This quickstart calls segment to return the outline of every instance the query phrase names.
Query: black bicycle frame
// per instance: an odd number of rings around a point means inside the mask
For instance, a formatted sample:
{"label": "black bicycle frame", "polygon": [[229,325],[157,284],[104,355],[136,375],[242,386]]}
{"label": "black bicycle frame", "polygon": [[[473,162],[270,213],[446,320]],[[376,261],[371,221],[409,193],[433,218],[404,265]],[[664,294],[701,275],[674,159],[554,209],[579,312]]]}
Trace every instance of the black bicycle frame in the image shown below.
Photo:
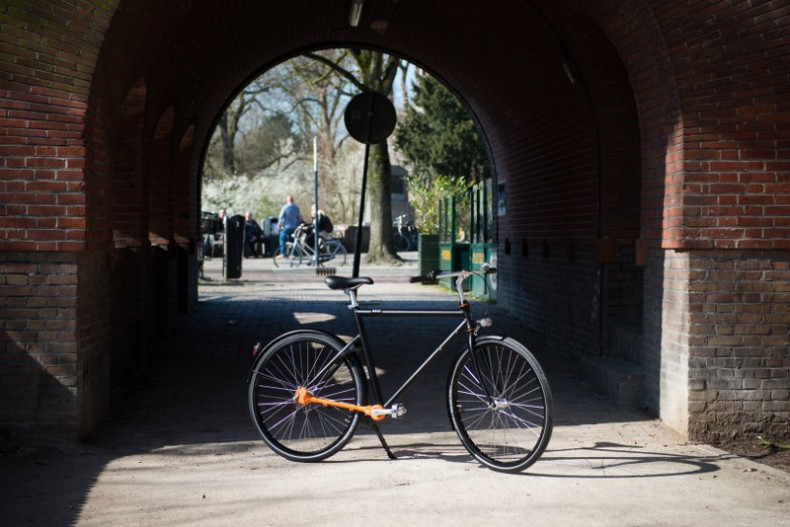
{"label": "black bicycle frame", "polygon": [[[328,374],[332,374],[339,365],[338,361],[354,351],[359,343],[363,360],[368,372],[368,379],[376,398],[373,404],[380,404],[385,408],[389,407],[412,385],[432,362],[446,351],[451,344],[464,332],[468,336],[467,345],[471,355],[473,367],[480,379],[487,399],[491,401],[491,393],[483,378],[477,358],[473,352],[479,327],[472,317],[469,303],[465,300],[454,310],[411,310],[363,309],[357,304],[354,290],[348,292],[353,298],[350,308],[353,312],[358,334],[349,341],[325,367],[316,374],[314,378],[322,378]],[[363,318],[454,318],[458,317],[463,319],[459,324],[442,342],[418,367],[400,387],[385,402],[381,389],[372,353],[368,344],[367,334],[363,322]]]}
{"label": "black bicycle frame", "polygon": [[[352,342],[359,342],[361,346],[362,357],[368,372],[368,377],[376,399],[375,404],[381,404],[386,408],[390,406],[412,385],[432,362],[446,351],[451,344],[465,331],[469,336],[468,346],[470,350],[474,348],[474,325],[469,314],[469,306],[465,303],[465,309],[457,310],[387,310],[354,308],[354,316],[359,334]],[[444,340],[420,365],[402,385],[385,402],[381,389],[372,354],[368,344],[367,334],[363,322],[363,318],[390,318],[392,317],[449,318],[464,317],[459,324]]]}

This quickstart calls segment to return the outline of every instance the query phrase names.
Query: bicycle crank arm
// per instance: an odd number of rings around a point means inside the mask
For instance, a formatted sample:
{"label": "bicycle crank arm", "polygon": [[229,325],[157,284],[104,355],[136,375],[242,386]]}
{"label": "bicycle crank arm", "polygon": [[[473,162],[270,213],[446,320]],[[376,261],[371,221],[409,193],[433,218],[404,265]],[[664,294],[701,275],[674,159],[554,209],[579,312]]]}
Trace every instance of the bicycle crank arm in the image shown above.
{"label": "bicycle crank arm", "polygon": [[395,418],[402,416],[406,410],[402,405],[396,404],[388,410],[381,405],[369,405],[363,406],[351,404],[313,396],[305,387],[298,387],[295,393],[295,400],[299,405],[315,404],[319,404],[326,407],[330,406],[353,411],[361,412],[375,421],[379,421],[388,416]]}

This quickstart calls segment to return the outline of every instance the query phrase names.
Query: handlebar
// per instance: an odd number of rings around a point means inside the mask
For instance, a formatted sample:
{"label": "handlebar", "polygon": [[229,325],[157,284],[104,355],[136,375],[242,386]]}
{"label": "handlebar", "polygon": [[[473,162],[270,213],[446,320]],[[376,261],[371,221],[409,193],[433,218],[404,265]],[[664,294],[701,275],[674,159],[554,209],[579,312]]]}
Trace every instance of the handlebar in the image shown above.
{"label": "handlebar", "polygon": [[478,269],[472,270],[450,271],[443,272],[439,270],[431,271],[423,275],[409,277],[409,283],[419,283],[434,282],[439,279],[459,277],[463,280],[473,275],[483,275],[494,274],[498,271],[489,264],[485,263]]}

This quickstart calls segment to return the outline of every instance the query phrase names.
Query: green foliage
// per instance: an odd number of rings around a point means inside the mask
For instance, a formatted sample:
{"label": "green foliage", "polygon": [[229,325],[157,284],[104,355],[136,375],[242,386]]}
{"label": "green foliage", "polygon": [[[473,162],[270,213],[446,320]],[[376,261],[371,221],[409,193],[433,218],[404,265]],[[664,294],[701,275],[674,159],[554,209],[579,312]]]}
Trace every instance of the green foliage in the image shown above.
{"label": "green foliage", "polygon": [[439,230],[439,205],[441,198],[451,195],[462,195],[470,188],[473,183],[462,178],[454,178],[438,175],[433,178],[424,178],[417,176],[407,176],[410,202],[418,217],[420,231],[426,234],[437,234]]}
{"label": "green foliage", "polygon": [[440,198],[453,194],[461,194],[472,184],[489,176],[490,170],[484,146],[480,138],[474,121],[459,99],[431,75],[423,74],[417,78],[414,88],[413,106],[408,107],[396,131],[395,144],[399,152],[410,163],[411,175],[407,178],[410,201],[418,217],[420,228],[423,232],[438,233],[438,208]]}
{"label": "green foliage", "polygon": [[458,98],[432,76],[424,74],[418,77],[414,87],[413,106],[408,107],[396,132],[395,140],[396,148],[411,164],[415,172],[425,177],[441,174],[453,178],[462,178],[479,180],[484,179],[489,175],[489,166],[484,146],[478,134],[476,126],[468,111]]}

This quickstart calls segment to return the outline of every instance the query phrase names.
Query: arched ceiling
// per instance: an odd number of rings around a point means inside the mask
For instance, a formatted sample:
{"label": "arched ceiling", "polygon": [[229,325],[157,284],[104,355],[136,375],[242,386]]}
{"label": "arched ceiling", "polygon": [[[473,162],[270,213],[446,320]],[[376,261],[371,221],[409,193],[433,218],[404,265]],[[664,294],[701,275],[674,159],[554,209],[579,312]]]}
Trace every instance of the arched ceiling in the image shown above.
{"label": "arched ceiling", "polygon": [[[338,46],[367,45],[397,53],[437,74],[463,96],[497,148],[498,127],[494,124],[509,115],[510,133],[526,133],[532,120],[550,119],[575,106],[584,107],[583,94],[569,83],[562,63],[585,39],[583,25],[556,28],[548,16],[574,17],[551,3],[504,0],[491,7],[472,1],[366,0],[358,27],[348,25],[352,0],[320,0],[269,1],[231,0],[223,2],[157,2],[150,0],[135,0],[120,3],[110,26],[97,73],[102,88],[116,91],[109,98],[118,100],[137,77],[145,77],[153,108],[159,115],[172,103],[184,129],[189,121],[196,122],[197,140],[204,138],[213,119],[233,94],[255,75],[285,59],[309,48]],[[584,57],[576,56],[577,68]]]}
{"label": "arched ceiling", "polygon": [[[365,0],[358,26],[348,24],[352,0],[326,0],[191,2],[121,1],[108,28],[92,85],[92,105],[109,113],[93,120],[103,125],[111,143],[123,104],[131,87],[143,80],[147,94],[142,150],[147,153],[163,115],[172,108],[172,145],[179,144],[186,129],[192,134],[191,170],[194,178],[217,115],[240,89],[263,71],[306,50],[331,47],[366,46],[398,54],[438,75],[463,98],[479,123],[490,150],[496,177],[502,181],[530,180],[530,185],[510,186],[512,196],[523,209],[507,216],[513,236],[543,236],[597,239],[601,234],[602,165],[626,151],[627,162],[617,169],[629,178],[628,184],[611,184],[610,209],[626,207],[628,239],[638,235],[639,138],[634,95],[623,57],[603,26],[621,16],[611,9],[601,11],[607,18],[596,21],[574,2],[503,0],[488,8],[472,0]],[[634,41],[633,30],[620,23],[621,31]],[[598,15],[600,8],[577,2]],[[662,112],[659,119],[670,118],[672,112]],[[651,27],[640,18],[638,28]],[[648,16],[637,10],[634,19]],[[613,137],[601,137],[602,130]]]}

